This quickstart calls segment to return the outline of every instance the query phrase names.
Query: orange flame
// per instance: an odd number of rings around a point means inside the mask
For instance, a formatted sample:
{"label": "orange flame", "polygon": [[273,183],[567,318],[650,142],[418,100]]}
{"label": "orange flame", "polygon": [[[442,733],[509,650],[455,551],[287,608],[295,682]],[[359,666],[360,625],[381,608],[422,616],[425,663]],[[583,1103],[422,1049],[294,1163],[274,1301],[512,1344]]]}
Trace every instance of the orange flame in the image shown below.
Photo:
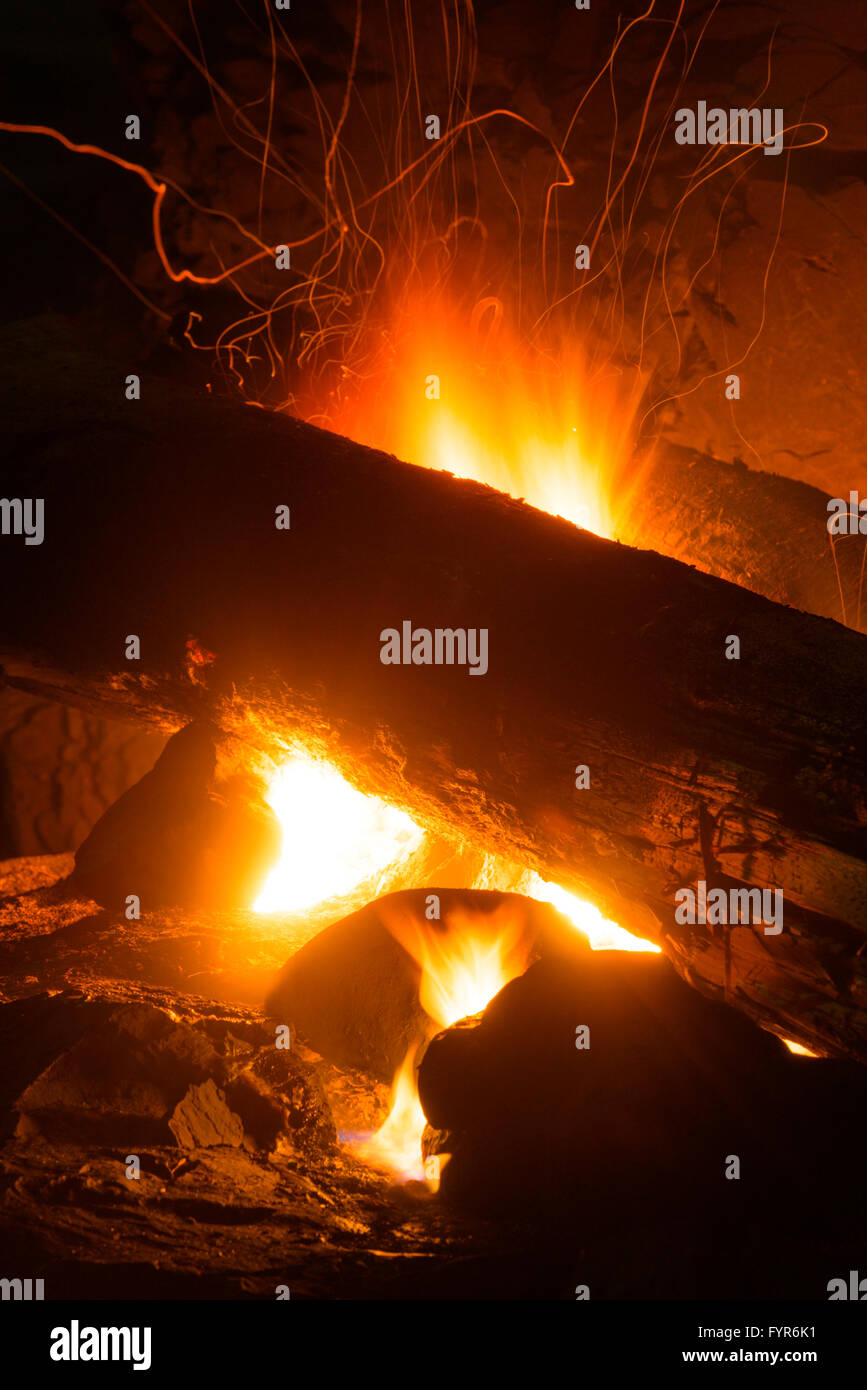
{"label": "orange flame", "polygon": [[[419,997],[424,1010],[443,1028],[482,1011],[496,994],[511,980],[523,973],[529,962],[532,946],[511,903],[487,914],[452,911],[446,931],[421,926],[414,918],[394,914],[388,926],[422,969]],[[431,1191],[437,1189],[442,1165],[429,1160],[423,1166],[421,1143],[425,1122],[415,1083],[415,1048],[404,1061],[395,1082],[390,1113],[380,1131],[357,1147],[358,1157],[402,1180],[425,1178]],[[659,952],[659,947],[636,937],[603,918],[598,909],[535,875],[529,877],[527,890],[534,897],[551,903],[590,939],[593,948]]]}
{"label": "orange flame", "polygon": [[605,918],[595,906],[577,897],[555,884],[543,881],[537,873],[529,874],[524,890],[531,897],[551,904],[567,917],[577,929],[587,936],[593,950],[617,949],[626,951],[660,953],[661,949],[658,945],[636,936]]}
{"label": "orange flame", "polygon": [[400,1181],[423,1180],[427,1175],[422,1157],[421,1138],[426,1122],[419,1098],[415,1075],[416,1050],[412,1048],[408,1053],[394,1081],[389,1114],[381,1128],[372,1135],[351,1144],[356,1156],[373,1167],[387,1171],[391,1176]]}
{"label": "orange flame", "polygon": [[628,388],[620,376],[591,371],[575,341],[565,343],[555,357],[533,347],[506,320],[503,304],[494,296],[480,301],[472,312],[442,295],[406,295],[383,324],[380,353],[369,361],[366,373],[346,386],[340,401],[300,401],[303,416],[371,447],[383,449],[411,462],[482,482],[603,536],[612,536],[614,524],[608,492],[631,453],[630,427],[641,395],[635,377]]}
{"label": "orange flame", "polygon": [[[412,915],[392,913],[389,928],[422,969],[419,1002],[432,1019],[443,1028],[483,1010],[504,985],[527,969],[532,945],[510,903],[488,914],[453,910],[444,929],[433,923],[421,925]],[[437,1189],[443,1161],[435,1157],[423,1162],[421,1140],[426,1120],[418,1098],[415,1074],[416,1048],[411,1048],[395,1080],[389,1116],[378,1132],[355,1147],[361,1159],[401,1180],[425,1179],[430,1190]]]}
{"label": "orange flame", "polygon": [[300,910],[368,885],[367,897],[377,897],[383,871],[409,858],[424,840],[424,832],[403,812],[351,787],[333,766],[298,754],[279,768],[265,797],[277,816],[284,832],[281,858],[268,877],[253,909],[264,912]]}
{"label": "orange flame", "polygon": [[390,922],[392,932],[414,958],[422,970],[419,997],[422,1007],[443,1028],[482,1011],[507,982],[523,972],[528,964],[530,945],[511,906],[507,905],[488,914],[455,910],[451,912],[446,931],[421,930],[412,918]]}

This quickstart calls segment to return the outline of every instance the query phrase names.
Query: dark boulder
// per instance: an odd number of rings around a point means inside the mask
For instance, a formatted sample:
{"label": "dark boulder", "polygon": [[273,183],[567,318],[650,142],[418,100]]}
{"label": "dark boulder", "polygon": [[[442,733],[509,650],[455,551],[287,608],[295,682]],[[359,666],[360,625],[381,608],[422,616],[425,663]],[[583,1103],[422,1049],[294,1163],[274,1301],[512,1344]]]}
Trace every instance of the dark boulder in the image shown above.
{"label": "dark boulder", "polygon": [[[447,1200],[478,1209],[578,1211],[584,1230],[595,1224],[684,1216],[730,1220],[812,1220],[818,1232],[832,1217],[835,1190],[854,1193],[865,1157],[863,1141],[843,1136],[867,1100],[867,1070],[855,1062],[798,1058],[734,1009],[707,999],[681,981],[664,957],[577,949],[569,955],[548,956],[504,988],[481,1014],[441,1033],[430,1042],[419,1067],[419,1094],[429,1124],[424,1143],[426,1154],[449,1154],[440,1189]],[[837,1221],[852,1220],[852,1211],[837,1210]]]}

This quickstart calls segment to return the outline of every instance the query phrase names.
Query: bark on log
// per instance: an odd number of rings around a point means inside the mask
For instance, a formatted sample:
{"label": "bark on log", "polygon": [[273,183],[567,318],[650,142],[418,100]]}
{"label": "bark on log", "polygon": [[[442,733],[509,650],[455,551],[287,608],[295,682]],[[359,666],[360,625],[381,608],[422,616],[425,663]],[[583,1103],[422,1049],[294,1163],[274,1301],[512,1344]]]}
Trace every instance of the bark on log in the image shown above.
{"label": "bark on log", "polygon": [[[0,581],[7,596],[0,660],[18,685],[170,726],[202,714],[269,751],[298,740],[331,758],[360,789],[384,795],[424,823],[520,862],[592,901],[622,926],[659,940],[689,981],[725,996],[766,1023],[818,1049],[867,1058],[867,813],[865,809],[867,644],[861,634],[784,607],[659,555],[605,541],[480,485],[405,464],[288,418],[202,397],[145,376],[140,402],[124,400],[125,366],[107,365],[51,338],[38,326],[1,335],[5,496],[45,498],[45,542],[28,547],[21,536],[0,537]],[[785,926],[779,937],[754,928],[677,924],[674,891],[702,879],[712,886],[780,887],[785,894]],[[491,666],[475,678],[462,666],[382,665],[379,633],[408,620],[418,628],[488,628]],[[291,507],[291,530],[275,529],[275,507]],[[141,660],[124,659],[129,634],[141,637]],[[591,786],[575,790],[575,765],[590,766]],[[725,659],[728,635],[740,638],[741,659]]]}
{"label": "bark on log", "polygon": [[660,552],[784,604],[867,631],[866,535],[829,537],[827,496],[816,488],[796,480],[748,468],[744,463],[729,463],[667,443],[636,456],[630,468],[633,486],[620,497],[615,526],[619,541]]}

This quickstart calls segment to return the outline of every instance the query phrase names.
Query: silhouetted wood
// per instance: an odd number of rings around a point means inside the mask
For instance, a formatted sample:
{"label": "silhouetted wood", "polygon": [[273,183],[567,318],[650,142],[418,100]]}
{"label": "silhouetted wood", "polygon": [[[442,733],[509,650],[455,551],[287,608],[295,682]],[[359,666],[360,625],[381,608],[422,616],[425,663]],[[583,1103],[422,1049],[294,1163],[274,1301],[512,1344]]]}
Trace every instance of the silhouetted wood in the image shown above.
{"label": "silhouetted wood", "polygon": [[576,1206],[588,1223],[627,1228],[652,1210],[663,1225],[719,1211],[725,1238],[761,1231],[758,1246],[774,1247],[786,1225],[818,1239],[852,1228],[853,1203],[865,1162],[865,1138],[851,1122],[867,1101],[867,1070],[850,1060],[812,1061],[794,1057],[747,1019],[688,988],[662,957],[577,949],[542,959],[501,991],[482,1013],[435,1036],[422,1057],[418,1073],[419,1097],[431,1127],[424,1139],[425,1152],[452,1155],[443,1175],[443,1194],[465,1205],[510,1211],[543,1206],[561,1214]]}
{"label": "silhouetted wood", "polygon": [[[4,493],[45,499],[45,540],[35,547],[14,536],[0,537],[0,581],[6,601],[0,657],[10,679],[27,688],[171,727],[200,714],[270,754],[297,741],[331,758],[361,790],[382,794],[429,826],[522,863],[592,901],[619,924],[660,942],[686,978],[813,1047],[867,1058],[864,1005],[867,998],[867,733],[863,717],[867,646],[861,634],[779,605],[659,555],[611,543],[480,485],[416,467],[285,417],[190,393],[145,375],[139,402],[123,398],[127,366],[89,358],[38,323],[0,335]],[[676,923],[674,892],[703,878],[712,886],[778,887],[785,893],[785,931],[773,937],[758,927]],[[473,677],[465,666],[382,665],[379,633],[407,621],[420,628],[487,628],[490,670]],[[141,638],[141,660],[125,659],[129,634]],[[279,506],[291,507],[291,530],[274,526]],[[578,764],[590,766],[590,788],[574,787]],[[729,635],[740,638],[740,660],[725,658]]]}

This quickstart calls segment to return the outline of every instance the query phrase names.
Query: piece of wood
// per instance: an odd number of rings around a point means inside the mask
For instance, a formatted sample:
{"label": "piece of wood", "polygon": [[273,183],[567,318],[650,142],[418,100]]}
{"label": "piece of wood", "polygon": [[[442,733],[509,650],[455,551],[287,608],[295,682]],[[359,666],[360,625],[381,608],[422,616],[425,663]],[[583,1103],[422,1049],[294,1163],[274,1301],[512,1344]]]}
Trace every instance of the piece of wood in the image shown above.
{"label": "piece of wood", "polygon": [[[867,732],[863,718],[867,644],[859,633],[781,606],[669,559],[606,541],[478,484],[409,465],[286,417],[200,396],[144,376],[141,401],[124,399],[125,364],[105,364],[52,337],[40,324],[0,335],[4,493],[45,499],[45,539],[36,547],[15,536],[0,537],[0,582],[6,599],[0,662],[19,685],[171,727],[201,714],[269,754],[299,742],[331,759],[363,791],[381,794],[429,826],[525,865],[591,901],[622,926],[659,941],[688,979],[810,1046],[866,1058],[867,943]],[[675,920],[675,891],[701,880],[711,886],[781,888],[786,924],[778,936],[759,927],[683,925]],[[465,666],[383,665],[380,633],[406,621],[419,628],[487,629],[490,669],[474,677]],[[279,506],[291,508],[291,530],[274,526]],[[590,788],[576,790],[575,768],[589,766]],[[141,660],[124,657],[132,633],[141,640]],[[740,638],[740,660],[725,658],[730,636]]]}
{"label": "piece of wood", "polygon": [[698,1227],[713,1213],[726,1213],[723,1224],[743,1239],[744,1228],[761,1230],[760,1246],[774,1246],[780,1227],[794,1223],[815,1241],[856,1225],[867,1144],[852,1119],[867,1104],[867,1070],[852,1061],[798,1059],[735,1011],[706,1000],[685,985],[662,957],[584,950],[545,957],[502,990],[482,1013],[433,1037],[419,1063],[418,1084],[422,1108],[437,1133],[426,1132],[425,1151],[452,1155],[443,1173],[443,1194],[467,1205],[509,1211],[545,1206],[560,1214],[576,1206],[589,1221],[627,1229],[651,1209],[667,1223],[692,1216]]}
{"label": "piece of wood", "polygon": [[744,463],[728,463],[680,446],[660,443],[637,454],[630,464],[629,485],[617,488],[616,536],[624,542],[660,552],[784,604],[867,631],[867,535],[831,537],[828,532],[828,497],[816,488],[799,481],[747,467]]}

